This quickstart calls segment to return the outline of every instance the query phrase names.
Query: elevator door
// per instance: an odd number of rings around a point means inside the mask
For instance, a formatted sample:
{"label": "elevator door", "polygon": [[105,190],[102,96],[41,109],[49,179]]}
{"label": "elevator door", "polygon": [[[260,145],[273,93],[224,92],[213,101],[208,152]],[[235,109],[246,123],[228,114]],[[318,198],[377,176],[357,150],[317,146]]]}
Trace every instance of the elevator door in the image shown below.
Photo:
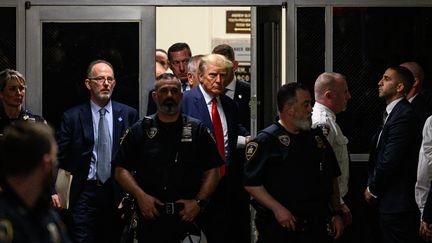
{"label": "elevator door", "polygon": [[154,37],[154,7],[94,6],[32,6],[26,13],[26,76],[28,80],[28,89],[26,106],[38,114],[42,114],[54,127],[58,128],[62,113],[67,109],[89,99],[89,93],[84,84],[88,64],[93,60],[102,59],[109,61],[113,66],[117,83],[113,95],[113,99],[139,109],[145,106],[141,102],[140,98],[153,79],[153,72],[141,70],[143,66],[150,70],[154,70],[154,38],[144,38],[150,36]]}

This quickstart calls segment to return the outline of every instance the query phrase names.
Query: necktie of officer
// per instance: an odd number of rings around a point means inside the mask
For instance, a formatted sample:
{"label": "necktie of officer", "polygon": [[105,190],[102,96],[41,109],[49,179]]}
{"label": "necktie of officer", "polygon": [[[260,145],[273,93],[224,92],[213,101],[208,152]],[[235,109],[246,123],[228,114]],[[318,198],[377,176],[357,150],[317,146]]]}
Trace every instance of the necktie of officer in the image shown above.
{"label": "necktie of officer", "polygon": [[[217,99],[213,97],[212,102],[212,122],[215,133],[217,146],[219,152],[222,158],[225,160],[224,142],[224,138],[221,120],[220,117],[217,107]],[[225,164],[220,167],[220,172],[222,177],[225,173]]]}
{"label": "necktie of officer", "polygon": [[104,183],[110,176],[111,168],[110,170],[111,152],[111,147],[108,124],[107,117],[106,119],[105,115],[107,111],[104,107],[99,110],[100,116],[98,127],[98,140],[96,150],[97,148],[97,176],[100,181]]}

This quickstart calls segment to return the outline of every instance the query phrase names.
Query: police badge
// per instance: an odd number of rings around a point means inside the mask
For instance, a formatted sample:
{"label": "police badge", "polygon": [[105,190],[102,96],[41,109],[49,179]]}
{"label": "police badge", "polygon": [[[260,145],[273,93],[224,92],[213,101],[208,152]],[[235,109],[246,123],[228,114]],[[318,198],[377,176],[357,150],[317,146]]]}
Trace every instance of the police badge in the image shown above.
{"label": "police badge", "polygon": [[322,133],[326,136],[328,136],[330,131],[330,127],[326,124],[318,124],[317,127],[321,129]]}
{"label": "police badge", "polygon": [[287,135],[281,135],[278,137],[280,142],[284,145],[288,147],[290,143],[290,137]]}
{"label": "police badge", "polygon": [[147,136],[151,139],[155,137],[158,131],[159,130],[155,127],[150,127],[152,128],[146,129],[146,132]]}
{"label": "police badge", "polygon": [[182,135],[181,142],[192,142],[192,124],[191,124],[187,123],[189,124],[184,124],[182,131]]}
{"label": "police badge", "polygon": [[320,138],[322,137],[316,136],[315,135],[315,139],[317,143],[317,147],[321,149],[326,148],[326,147],[322,139]]}

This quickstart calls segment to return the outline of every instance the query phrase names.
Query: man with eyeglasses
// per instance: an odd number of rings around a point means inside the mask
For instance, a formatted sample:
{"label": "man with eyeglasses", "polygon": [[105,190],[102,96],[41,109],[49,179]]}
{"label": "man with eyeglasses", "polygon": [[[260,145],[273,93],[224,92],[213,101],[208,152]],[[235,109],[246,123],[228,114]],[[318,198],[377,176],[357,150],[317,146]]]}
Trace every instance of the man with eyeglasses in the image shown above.
{"label": "man with eyeglasses", "polygon": [[40,116],[33,114],[30,110],[24,109],[23,105],[25,97],[26,89],[26,81],[23,75],[17,71],[9,69],[4,69],[0,74],[0,98],[1,102],[0,111],[0,136],[2,135],[4,130],[9,124],[19,122],[17,121],[34,122],[41,122],[46,123],[45,119]]}
{"label": "man with eyeglasses", "polygon": [[168,50],[168,56],[170,68],[173,72],[176,77],[181,80],[182,86],[182,91],[185,91],[190,89],[189,85],[188,84],[188,77],[187,75],[188,71],[188,67],[187,67],[189,60],[190,59],[192,55],[191,50],[188,44],[186,43],[174,43]]}
{"label": "man with eyeglasses", "polygon": [[[58,159],[60,168],[70,172],[73,176],[70,190],[69,207],[65,213],[65,219],[70,235],[74,242],[118,242],[120,234],[120,219],[116,209],[120,201],[120,188],[111,177],[111,159],[118,149],[120,139],[128,127],[138,120],[138,114],[135,108],[110,100],[116,83],[113,68],[109,62],[102,60],[96,60],[89,64],[85,85],[90,93],[90,101],[79,105],[64,112],[58,134],[58,141],[59,150]],[[60,207],[60,200],[68,200],[60,197],[55,206]]]}

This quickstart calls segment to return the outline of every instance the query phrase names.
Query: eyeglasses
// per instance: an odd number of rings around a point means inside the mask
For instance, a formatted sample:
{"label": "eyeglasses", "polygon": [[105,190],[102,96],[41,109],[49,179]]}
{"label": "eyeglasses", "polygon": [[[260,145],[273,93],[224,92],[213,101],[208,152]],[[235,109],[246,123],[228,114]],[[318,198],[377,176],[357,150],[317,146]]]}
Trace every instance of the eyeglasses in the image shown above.
{"label": "eyeglasses", "polygon": [[113,77],[107,77],[99,76],[97,77],[89,77],[90,80],[93,80],[99,83],[102,83],[106,81],[109,83],[113,83],[115,80],[115,78]]}

